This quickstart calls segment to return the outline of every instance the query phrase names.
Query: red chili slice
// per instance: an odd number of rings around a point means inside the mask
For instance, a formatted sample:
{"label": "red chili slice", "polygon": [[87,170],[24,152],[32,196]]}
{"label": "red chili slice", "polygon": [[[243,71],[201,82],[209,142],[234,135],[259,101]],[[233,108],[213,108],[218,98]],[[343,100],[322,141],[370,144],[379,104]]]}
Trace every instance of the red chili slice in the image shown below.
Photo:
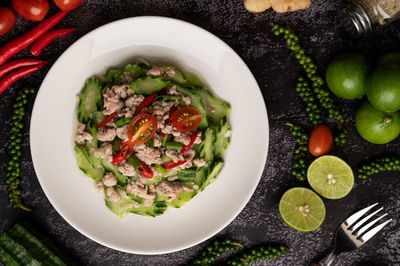
{"label": "red chili slice", "polygon": [[139,162],[141,166],[142,167],[137,170],[146,178],[153,178],[153,174],[154,175],[151,169],[144,163],[140,160],[138,159]]}
{"label": "red chili slice", "polygon": [[188,145],[184,145],[181,151],[179,152],[182,154],[186,153],[193,145],[199,133],[198,131],[194,133],[193,133],[190,138],[190,143]]}
{"label": "red chili slice", "polygon": [[117,112],[116,112],[112,113],[112,114],[108,116],[100,122],[97,126],[99,128],[103,127],[111,121],[112,121],[112,120],[117,114]]}
{"label": "red chili slice", "polygon": [[124,160],[132,153],[134,145],[132,143],[128,143],[115,155],[114,155],[112,163],[114,165],[118,165]]}
{"label": "red chili slice", "polygon": [[163,168],[167,170],[170,169],[172,169],[181,165],[187,162],[186,160],[182,160],[177,162],[176,163],[172,161],[170,162],[168,162],[162,165]]}
{"label": "red chili slice", "polygon": [[144,99],[141,103],[136,109],[133,115],[134,116],[135,116],[145,107],[149,105],[153,102],[157,95],[158,94],[154,93]]}

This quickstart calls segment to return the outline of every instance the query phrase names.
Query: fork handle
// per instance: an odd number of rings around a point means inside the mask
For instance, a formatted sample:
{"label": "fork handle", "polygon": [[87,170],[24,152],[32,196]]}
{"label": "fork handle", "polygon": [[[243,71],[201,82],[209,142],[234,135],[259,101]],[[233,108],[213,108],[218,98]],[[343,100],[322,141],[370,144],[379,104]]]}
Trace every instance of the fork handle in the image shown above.
{"label": "fork handle", "polygon": [[319,264],[321,266],[330,266],[333,262],[337,255],[336,254],[334,249],[332,252],[328,254],[325,258],[320,261]]}

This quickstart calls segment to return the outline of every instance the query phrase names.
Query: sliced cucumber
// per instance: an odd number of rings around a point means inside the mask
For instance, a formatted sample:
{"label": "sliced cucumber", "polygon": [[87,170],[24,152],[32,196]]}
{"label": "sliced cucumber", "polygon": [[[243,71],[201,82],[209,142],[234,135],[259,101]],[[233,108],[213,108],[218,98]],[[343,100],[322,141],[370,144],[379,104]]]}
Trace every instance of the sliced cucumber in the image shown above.
{"label": "sliced cucumber", "polygon": [[92,120],[94,124],[95,126],[96,124],[96,126],[105,119],[106,116],[104,115],[102,111],[98,111],[94,113],[93,114]]}
{"label": "sliced cucumber", "polygon": [[189,86],[202,86],[202,84],[200,80],[196,75],[189,73],[185,73],[185,76],[187,81],[186,85]]}
{"label": "sliced cucumber", "polygon": [[213,128],[209,127],[205,132],[203,136],[203,140],[200,146],[200,157],[204,158],[206,160],[205,161],[209,162],[213,161],[214,157],[215,148],[214,144],[215,142],[215,132]]}
{"label": "sliced cucumber", "polygon": [[112,163],[107,161],[103,159],[101,163],[102,163],[102,165],[107,171],[112,172],[118,181],[118,182],[120,185],[124,185],[127,183],[128,179],[129,178],[123,175],[123,174],[119,172],[118,167],[117,165],[113,165]]}
{"label": "sliced cucumber", "polygon": [[224,162],[220,159],[219,159],[214,162],[214,163],[208,170],[208,172],[204,182],[201,188],[201,190],[204,190],[208,185],[214,181],[222,169],[224,165]]}
{"label": "sliced cucumber", "polygon": [[152,205],[150,206],[143,206],[143,205],[138,208],[133,208],[129,211],[132,213],[133,213],[145,216],[155,217],[160,215],[164,213],[167,208],[167,205],[165,201],[156,199]]}
{"label": "sliced cucumber", "polygon": [[227,102],[213,95],[207,88],[203,87],[194,87],[193,89],[195,93],[199,96],[200,96],[202,104],[203,104],[207,113],[208,118],[210,119],[211,123],[216,124],[224,117],[228,116],[230,112],[231,108],[230,104]]}
{"label": "sliced cucumber", "polygon": [[194,182],[196,175],[196,170],[194,169],[184,169],[178,172],[178,180],[182,181],[183,182]]}
{"label": "sliced cucumber", "polygon": [[20,244],[26,249],[27,249],[32,256],[37,260],[44,265],[66,265],[64,262],[49,250],[47,248],[43,243],[19,224],[15,224],[12,228],[10,228],[7,232],[9,236]]}
{"label": "sliced cucumber", "polygon": [[153,178],[150,178],[146,180],[145,185],[149,186],[160,182],[165,178],[161,176],[153,176]]}
{"label": "sliced cucumber", "polygon": [[168,85],[170,84],[170,82],[160,77],[156,77],[146,76],[148,77],[140,78],[128,84],[128,86],[135,94],[149,95],[160,91]]}
{"label": "sliced cucumber", "polygon": [[129,73],[130,75],[133,79],[134,80],[145,75],[147,70],[142,68],[137,64],[129,64],[125,66],[123,70],[123,73]]}
{"label": "sliced cucumber", "polygon": [[92,141],[86,141],[86,148],[88,152],[90,162],[94,168],[101,168],[101,158],[97,158],[94,154],[99,145],[99,141],[96,137],[97,133],[97,127],[94,123],[92,119],[88,124],[87,124],[85,129],[91,134],[93,138]]}
{"label": "sliced cucumber", "polygon": [[4,249],[0,246],[0,263],[3,263],[4,265],[5,266],[19,266],[18,262]]}
{"label": "sliced cucumber", "polygon": [[170,202],[167,202],[167,205],[175,208],[179,208],[183,206],[183,205],[194,197],[199,191],[198,189],[190,192],[191,191],[187,191],[183,190],[179,195],[177,198]]}
{"label": "sliced cucumber", "polygon": [[40,262],[33,258],[31,254],[21,245],[12,239],[7,233],[3,233],[0,237],[0,247],[1,247],[17,261],[19,265],[29,265],[36,266],[42,265]]}
{"label": "sliced cucumber", "polygon": [[74,149],[75,149],[78,166],[85,174],[94,179],[99,181],[100,179],[101,181],[104,176],[105,172],[103,168],[94,168],[92,164],[91,159],[87,150],[85,147],[81,147],[75,146]]}
{"label": "sliced cucumber", "polygon": [[215,148],[215,155],[218,157],[223,157],[223,155],[228,146],[229,146],[231,133],[230,125],[225,116],[219,123],[217,127],[216,128],[216,138],[214,146]]}
{"label": "sliced cucumber", "polygon": [[106,191],[104,194],[105,194],[105,203],[108,208],[121,219],[125,218],[132,208],[134,208],[135,202],[128,196],[124,190],[118,189],[117,190],[117,191],[121,197],[120,201],[114,202],[109,200],[109,196],[108,198]]}
{"label": "sliced cucumber", "polygon": [[108,69],[104,77],[104,88],[108,88],[119,83],[121,81],[122,77],[122,70],[117,68],[110,68],[112,69]]}
{"label": "sliced cucumber", "polygon": [[182,85],[186,85],[187,81],[185,77],[185,74],[181,71],[179,69],[175,69],[175,75],[172,77],[171,81],[177,84]]}
{"label": "sliced cucumber", "polygon": [[200,97],[191,91],[190,89],[181,87],[180,86],[176,86],[176,90],[181,93],[186,95],[190,97],[191,101],[191,105],[197,109],[200,113],[202,118],[201,122],[199,126],[202,130],[203,129],[207,128],[208,124],[207,115],[206,111],[201,101]]}
{"label": "sliced cucumber", "polygon": [[101,109],[102,105],[103,105],[102,100],[102,93],[100,81],[94,77],[87,80],[86,81],[84,89],[80,92],[80,100],[77,113],[78,119],[81,123],[88,123],[93,113]]}

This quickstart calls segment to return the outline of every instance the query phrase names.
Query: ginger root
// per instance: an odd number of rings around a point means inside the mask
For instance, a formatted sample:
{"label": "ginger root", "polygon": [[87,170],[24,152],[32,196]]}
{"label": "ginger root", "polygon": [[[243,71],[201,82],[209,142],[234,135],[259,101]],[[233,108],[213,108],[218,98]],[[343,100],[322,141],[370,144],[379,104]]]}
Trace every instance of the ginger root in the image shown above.
{"label": "ginger root", "polygon": [[262,12],[270,8],[271,6],[271,0],[244,0],[244,5],[247,10],[253,13],[257,13]]}
{"label": "ginger root", "polygon": [[311,4],[311,0],[271,0],[271,5],[273,10],[280,13],[285,12],[289,12],[296,11],[302,9],[308,8]]}

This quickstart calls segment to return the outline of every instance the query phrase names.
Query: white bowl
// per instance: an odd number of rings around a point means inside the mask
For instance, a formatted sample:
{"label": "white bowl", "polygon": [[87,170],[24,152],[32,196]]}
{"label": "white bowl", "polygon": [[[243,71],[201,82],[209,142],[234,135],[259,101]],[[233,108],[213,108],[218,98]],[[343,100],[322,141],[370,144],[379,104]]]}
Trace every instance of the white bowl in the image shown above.
{"label": "white bowl", "polygon": [[[202,29],[189,23],[173,19],[160,17],[135,17],[121,20],[105,25],[85,35],[66,50],[62,56],[55,62],[41,85],[33,110],[30,132],[32,159],[40,183],[48,199],[63,218],[77,230],[88,237],[108,247],[127,252],[142,254],[160,254],[181,250],[197,244],[211,237],[230,223],[244,207],[253,193],[258,183],[266,161],[269,136],[268,119],[262,95],[254,77],[239,56],[227,45],[217,37]],[[225,166],[215,182],[209,186],[180,209],[169,208],[162,216],[154,218],[131,214],[122,220],[113,214],[104,204],[104,197],[94,189],[94,181],[83,174],[77,166],[73,146],[73,142],[77,124],[76,109],[78,102],[76,95],[82,88],[86,79],[94,75],[102,75],[110,67],[121,66],[133,62],[139,56],[156,63],[167,62],[184,70],[198,75],[217,95],[231,103],[232,107],[230,119],[233,132],[231,142],[225,156]]]}

